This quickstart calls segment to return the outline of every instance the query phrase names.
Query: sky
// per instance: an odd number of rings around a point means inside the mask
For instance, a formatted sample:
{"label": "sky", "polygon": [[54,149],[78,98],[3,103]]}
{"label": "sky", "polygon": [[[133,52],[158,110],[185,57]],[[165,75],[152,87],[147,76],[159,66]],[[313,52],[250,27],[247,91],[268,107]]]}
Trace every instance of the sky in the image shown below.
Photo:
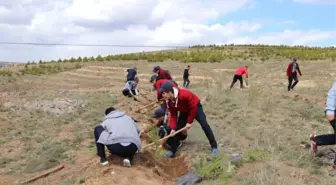
{"label": "sky", "polygon": [[[152,46],[186,46],[202,44],[274,44],[318,46],[336,46],[336,0],[9,0],[0,0],[0,42],[16,42],[74,44],[129,45]],[[44,60],[54,60],[81,56],[86,57],[163,49],[166,48],[126,47],[53,46],[7,45],[0,44],[0,61],[21,62]]]}

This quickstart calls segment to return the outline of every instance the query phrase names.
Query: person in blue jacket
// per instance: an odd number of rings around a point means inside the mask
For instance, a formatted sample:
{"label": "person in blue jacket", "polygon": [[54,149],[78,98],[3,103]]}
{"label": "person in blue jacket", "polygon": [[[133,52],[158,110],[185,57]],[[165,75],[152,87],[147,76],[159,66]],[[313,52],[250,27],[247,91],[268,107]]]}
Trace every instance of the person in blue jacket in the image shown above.
{"label": "person in blue jacket", "polygon": [[[325,111],[326,117],[333,129],[334,133],[332,134],[319,135],[317,136],[312,134],[310,137],[311,143],[311,148],[314,154],[315,152],[315,155],[318,151],[318,146],[329,145],[335,145],[336,143],[336,125],[335,121],[336,105],[336,81],[334,81],[334,83],[328,93],[327,98]],[[335,153],[335,158],[333,166],[335,169],[336,165],[336,155]]]}

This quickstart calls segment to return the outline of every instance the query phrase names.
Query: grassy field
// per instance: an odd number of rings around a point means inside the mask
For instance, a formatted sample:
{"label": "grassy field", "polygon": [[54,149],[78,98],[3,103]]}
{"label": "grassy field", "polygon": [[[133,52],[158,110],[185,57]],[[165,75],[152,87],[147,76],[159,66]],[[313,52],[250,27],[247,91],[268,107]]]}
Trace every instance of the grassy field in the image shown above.
{"label": "grassy field", "polygon": [[[303,141],[309,142],[309,134],[314,133],[321,134],[333,131],[324,117],[324,106],[326,94],[335,79],[335,49],[283,48],[272,47],[262,50],[245,47],[231,46],[226,48],[196,47],[185,50],[102,57],[88,59],[57,61],[51,63],[29,64],[25,66],[1,69],[0,86],[0,184],[15,184],[64,162],[67,168],[45,178],[38,180],[31,184],[103,184],[108,183],[125,185],[132,184],[175,184],[175,177],[185,169],[182,157],[168,161],[161,159],[162,150],[154,153],[154,149],[140,154],[135,160],[134,166],[130,169],[122,167],[116,158],[109,167],[103,167],[98,164],[93,137],[93,129],[103,117],[105,109],[109,106],[114,106],[128,113],[138,120],[141,127],[148,125],[152,111],[145,113],[135,113],[136,108],[155,100],[155,93],[150,91],[151,87],[149,80],[153,66],[158,65],[170,71],[174,79],[181,85],[183,70],[186,65],[191,64],[191,90],[201,98],[209,122],[219,145],[219,156],[211,162],[205,162],[210,151],[208,142],[198,123],[196,121],[181,152],[190,169],[202,175],[206,179],[200,184],[209,185],[227,184],[240,185],[269,185],[334,184],[336,179],[335,174],[326,162],[329,147],[322,148],[323,157],[315,157],[299,144]],[[139,102],[123,97],[121,91],[125,82],[125,70],[133,66],[138,68],[141,96]],[[303,75],[294,92],[287,92],[286,68],[292,56],[298,56]],[[240,91],[238,82],[233,90],[228,90],[235,68],[249,64],[249,88]],[[225,164],[225,160],[235,153],[243,156],[242,164],[230,166]]]}

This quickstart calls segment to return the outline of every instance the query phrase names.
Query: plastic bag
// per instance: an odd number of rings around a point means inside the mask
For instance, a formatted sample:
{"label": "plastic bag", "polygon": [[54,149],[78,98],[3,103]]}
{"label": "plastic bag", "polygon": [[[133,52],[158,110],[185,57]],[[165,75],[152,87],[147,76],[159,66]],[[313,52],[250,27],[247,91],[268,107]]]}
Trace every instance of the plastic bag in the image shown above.
{"label": "plastic bag", "polygon": [[179,185],[196,185],[196,184],[201,182],[204,179],[198,175],[192,172],[189,172],[189,173],[183,176],[178,178],[176,184]]}

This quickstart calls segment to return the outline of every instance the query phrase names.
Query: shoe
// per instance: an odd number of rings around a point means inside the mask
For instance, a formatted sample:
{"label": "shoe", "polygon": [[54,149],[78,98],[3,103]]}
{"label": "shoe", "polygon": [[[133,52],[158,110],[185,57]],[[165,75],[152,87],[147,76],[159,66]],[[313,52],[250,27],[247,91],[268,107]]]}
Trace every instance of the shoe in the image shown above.
{"label": "shoe", "polygon": [[176,155],[171,151],[169,151],[165,154],[164,155],[165,157],[170,158],[174,158]]}
{"label": "shoe", "polygon": [[110,163],[104,158],[101,158],[100,160],[100,164],[104,166]]}
{"label": "shoe", "polygon": [[129,159],[124,159],[123,162],[123,166],[130,167],[131,167],[131,163]]}
{"label": "shoe", "polygon": [[318,147],[316,141],[316,135],[311,134],[310,136],[311,144],[311,149],[314,154],[316,154],[318,151]]}
{"label": "shoe", "polygon": [[211,153],[211,155],[216,155],[218,151],[218,149],[216,148],[212,148]]}

